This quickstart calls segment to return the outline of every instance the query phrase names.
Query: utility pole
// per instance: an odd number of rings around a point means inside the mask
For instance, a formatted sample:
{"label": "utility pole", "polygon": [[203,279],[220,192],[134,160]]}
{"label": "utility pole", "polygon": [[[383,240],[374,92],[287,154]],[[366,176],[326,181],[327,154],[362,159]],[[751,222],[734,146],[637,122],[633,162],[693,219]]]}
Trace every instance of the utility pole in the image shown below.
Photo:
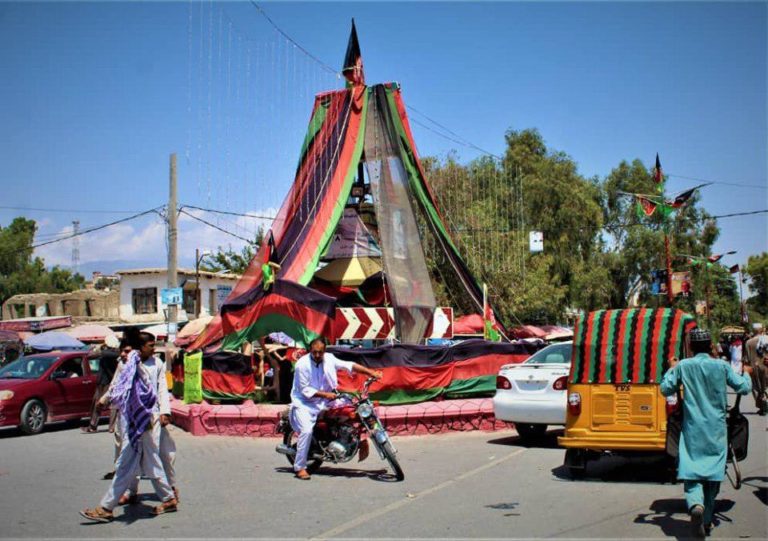
{"label": "utility pole", "polygon": [[195,271],[196,277],[195,288],[195,317],[196,319],[200,317],[200,306],[201,302],[200,293],[200,276],[199,269],[200,259],[199,248],[196,248],[195,257]]}
{"label": "utility pole", "polygon": [[72,249],[71,256],[71,269],[73,275],[78,273],[79,271],[80,254],[79,243],[80,224],[79,220],[75,220],[72,222],[73,228]]}
{"label": "utility pole", "polygon": [[743,281],[741,265],[739,265],[739,286],[740,306],[741,320],[743,324],[748,323],[746,315],[746,308],[745,303],[743,297]]}
{"label": "utility pole", "polygon": [[665,230],[664,238],[665,246],[666,267],[667,279],[667,293],[668,303],[670,307],[673,305],[674,299],[674,295],[672,291],[672,271],[671,254],[669,236],[667,231]]}
{"label": "utility pole", "polygon": [[[167,275],[167,288],[178,288],[177,263],[177,239],[178,235],[177,228],[177,168],[176,153],[170,154],[170,165],[169,196],[167,208],[168,254]],[[168,342],[172,341],[175,337],[177,326],[177,317],[178,305],[172,304],[167,307],[168,311]]]}

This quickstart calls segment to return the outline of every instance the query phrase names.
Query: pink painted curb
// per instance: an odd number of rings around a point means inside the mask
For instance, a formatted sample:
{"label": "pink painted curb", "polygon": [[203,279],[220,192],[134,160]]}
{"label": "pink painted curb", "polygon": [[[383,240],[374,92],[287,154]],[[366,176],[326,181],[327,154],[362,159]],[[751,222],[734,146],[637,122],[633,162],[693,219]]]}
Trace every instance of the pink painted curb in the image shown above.
{"label": "pink painted curb", "polygon": [[[495,420],[491,397],[426,402],[417,404],[377,407],[377,413],[391,435],[411,435],[480,430],[492,431],[512,428],[514,424]],[[171,399],[171,406],[174,424],[195,436],[218,435],[252,437],[276,437],[276,427],[280,413],[287,409],[288,405],[254,404],[251,400],[239,405],[184,404],[181,400]]]}

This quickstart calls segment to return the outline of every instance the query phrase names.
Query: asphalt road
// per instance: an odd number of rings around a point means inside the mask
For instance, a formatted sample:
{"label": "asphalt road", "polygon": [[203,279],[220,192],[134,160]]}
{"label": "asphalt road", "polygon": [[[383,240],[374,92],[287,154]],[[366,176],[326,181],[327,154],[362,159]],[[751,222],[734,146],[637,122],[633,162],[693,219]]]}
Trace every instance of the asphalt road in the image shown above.
{"label": "asphalt road", "polygon": [[[309,538],[648,538],[687,537],[688,525],[680,484],[662,484],[663,476],[652,460],[608,458],[590,466],[585,480],[572,481],[562,467],[563,450],[557,449],[554,430],[539,446],[522,446],[514,432],[472,433],[394,438],[407,479],[396,483],[386,477],[386,465],[373,454],[364,462],[324,467],[309,482],[294,479],[284,458],[273,451],[277,440],[221,437],[196,438],[174,428],[179,453],[177,463],[180,480],[181,502],[179,512],[154,518],[149,512],[155,503],[150,482],[142,481],[143,498],[140,505],[116,510],[116,520],[110,524],[84,524],[77,510],[97,505],[108,484],[100,476],[111,468],[111,436],[103,431],[91,436],[61,425],[35,437],[20,436],[13,431],[0,431],[0,537],[47,538]],[[749,459],[741,463],[745,484],[738,492],[724,481],[719,500],[719,524],[712,538],[768,538],[768,477],[765,418],[750,414],[751,432]]]}

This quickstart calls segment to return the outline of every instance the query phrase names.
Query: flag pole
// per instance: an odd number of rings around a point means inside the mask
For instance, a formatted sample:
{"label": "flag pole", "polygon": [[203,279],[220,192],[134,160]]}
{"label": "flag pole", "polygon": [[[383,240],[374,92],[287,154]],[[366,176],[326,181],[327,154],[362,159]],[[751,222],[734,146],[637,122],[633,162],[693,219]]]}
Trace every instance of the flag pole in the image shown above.
{"label": "flag pole", "polygon": [[743,298],[743,280],[741,267],[739,264],[739,291],[740,299],[741,317],[742,323],[747,323],[746,313],[746,309],[745,304]]}
{"label": "flag pole", "polygon": [[667,231],[665,230],[664,238],[665,244],[666,265],[667,275],[667,293],[668,301],[670,308],[672,305],[674,300],[674,296],[672,290],[672,273],[671,254],[669,237]]}

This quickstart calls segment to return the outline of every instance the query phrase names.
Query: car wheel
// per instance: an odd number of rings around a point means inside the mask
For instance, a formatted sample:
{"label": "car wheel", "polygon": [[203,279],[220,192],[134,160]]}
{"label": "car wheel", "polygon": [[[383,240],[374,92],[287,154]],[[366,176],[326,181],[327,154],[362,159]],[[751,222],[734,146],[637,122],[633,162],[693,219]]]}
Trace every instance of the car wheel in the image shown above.
{"label": "car wheel", "polygon": [[547,425],[543,424],[516,423],[515,427],[522,440],[531,440],[540,438],[546,433]]}
{"label": "car wheel", "polygon": [[27,402],[22,409],[21,414],[21,423],[20,427],[23,433],[28,434],[37,434],[42,431],[47,417],[47,410],[45,404],[41,401],[37,399],[32,399]]}

